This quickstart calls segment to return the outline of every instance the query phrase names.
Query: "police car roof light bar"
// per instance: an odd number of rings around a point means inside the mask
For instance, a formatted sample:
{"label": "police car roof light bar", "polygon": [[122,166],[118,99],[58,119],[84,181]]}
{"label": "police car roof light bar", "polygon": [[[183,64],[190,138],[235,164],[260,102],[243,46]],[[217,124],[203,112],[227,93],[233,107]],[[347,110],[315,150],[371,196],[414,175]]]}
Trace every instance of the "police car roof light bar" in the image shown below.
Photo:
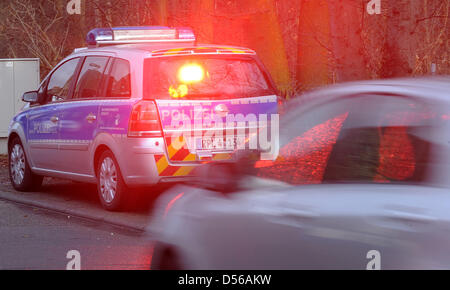
{"label": "police car roof light bar", "polygon": [[171,28],[163,26],[143,26],[141,27],[126,27],[104,28],[97,28],[92,30],[87,34],[86,41],[89,46],[112,45],[117,44],[144,43],[173,42],[195,42],[196,40],[195,36],[191,28],[179,27],[181,28]]}

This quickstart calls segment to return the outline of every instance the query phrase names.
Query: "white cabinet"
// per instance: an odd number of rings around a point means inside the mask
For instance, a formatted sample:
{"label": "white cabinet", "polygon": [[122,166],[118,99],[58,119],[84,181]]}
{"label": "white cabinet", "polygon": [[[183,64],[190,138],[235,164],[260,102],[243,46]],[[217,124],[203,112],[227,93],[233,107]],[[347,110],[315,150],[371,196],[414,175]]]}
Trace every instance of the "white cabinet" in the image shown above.
{"label": "white cabinet", "polygon": [[40,82],[39,59],[0,59],[0,138],[4,138],[7,137],[9,123],[12,118],[26,104],[21,101],[22,93],[29,91],[37,90]]}

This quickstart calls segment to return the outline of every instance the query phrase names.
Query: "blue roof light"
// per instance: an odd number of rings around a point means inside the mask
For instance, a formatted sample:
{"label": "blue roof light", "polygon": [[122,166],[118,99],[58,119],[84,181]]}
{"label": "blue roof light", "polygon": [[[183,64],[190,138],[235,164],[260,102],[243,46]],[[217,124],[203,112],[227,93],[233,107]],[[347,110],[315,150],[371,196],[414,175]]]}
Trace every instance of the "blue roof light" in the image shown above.
{"label": "blue roof light", "polygon": [[164,42],[195,42],[195,36],[191,28],[171,28],[163,26],[144,26],[142,27],[126,27],[104,28],[97,28],[92,30],[87,34],[86,41],[89,46],[107,45],[131,43],[141,43]]}

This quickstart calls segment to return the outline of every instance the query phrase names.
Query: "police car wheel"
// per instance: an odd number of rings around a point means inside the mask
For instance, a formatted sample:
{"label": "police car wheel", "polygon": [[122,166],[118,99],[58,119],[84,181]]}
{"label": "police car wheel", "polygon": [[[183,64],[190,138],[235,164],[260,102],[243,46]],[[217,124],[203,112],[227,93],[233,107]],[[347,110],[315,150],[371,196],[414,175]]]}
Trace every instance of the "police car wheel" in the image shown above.
{"label": "police car wheel", "polygon": [[14,188],[19,191],[31,191],[39,189],[43,181],[43,177],[37,175],[32,172],[27,159],[25,153],[24,149],[18,137],[16,137],[12,142],[10,146],[8,151],[9,159],[9,174],[10,180]]}
{"label": "police car wheel", "polygon": [[107,210],[114,211],[125,210],[127,203],[127,193],[128,189],[123,179],[120,169],[116,160],[111,151],[106,151],[101,154],[97,167],[97,185],[99,197],[103,207]]}

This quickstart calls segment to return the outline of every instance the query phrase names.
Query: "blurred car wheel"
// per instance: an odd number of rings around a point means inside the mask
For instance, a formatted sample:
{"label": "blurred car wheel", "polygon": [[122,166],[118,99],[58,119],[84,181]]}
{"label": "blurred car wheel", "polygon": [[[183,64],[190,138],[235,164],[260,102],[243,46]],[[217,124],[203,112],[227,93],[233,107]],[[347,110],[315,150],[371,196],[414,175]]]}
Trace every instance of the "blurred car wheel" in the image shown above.
{"label": "blurred car wheel", "polygon": [[8,151],[9,159],[9,174],[11,182],[14,188],[19,191],[31,191],[39,189],[43,181],[43,177],[37,175],[32,172],[25,154],[25,152],[19,138],[16,137],[12,142],[10,147]]}
{"label": "blurred car wheel", "polygon": [[106,149],[101,155],[97,167],[97,185],[99,197],[102,205],[106,210],[113,211],[126,210],[132,203],[133,195],[126,185],[124,181],[118,164],[112,152]]}
{"label": "blurred car wheel", "polygon": [[183,268],[179,262],[179,259],[177,254],[176,251],[169,247],[158,244],[158,245],[155,246],[151,268],[153,270],[183,270]]}
{"label": "blurred car wheel", "polygon": [[238,176],[234,164],[230,163],[221,163],[212,163],[201,166],[197,169],[197,185],[201,187],[211,189],[218,192],[224,193],[228,193],[232,192],[236,190],[238,185]]}

